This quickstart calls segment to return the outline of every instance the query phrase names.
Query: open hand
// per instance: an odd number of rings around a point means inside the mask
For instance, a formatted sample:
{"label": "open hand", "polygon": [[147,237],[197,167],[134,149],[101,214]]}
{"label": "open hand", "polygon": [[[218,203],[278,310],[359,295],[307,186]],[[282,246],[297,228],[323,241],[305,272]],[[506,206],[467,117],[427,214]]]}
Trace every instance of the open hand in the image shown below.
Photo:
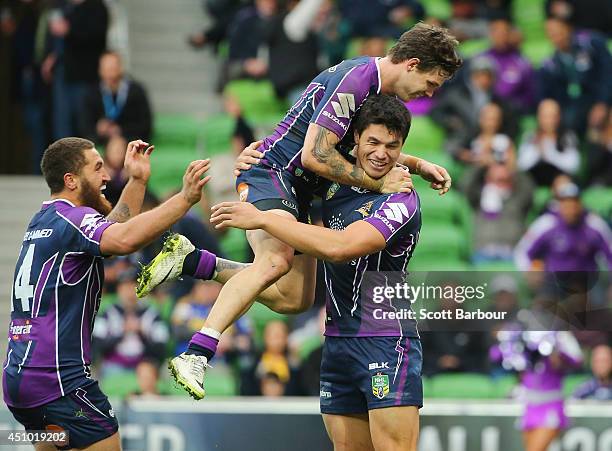
{"label": "open hand", "polygon": [[151,173],[150,160],[150,156],[155,147],[141,140],[136,140],[128,143],[124,161],[124,169],[127,175],[132,179],[141,181],[146,184],[148,181]]}
{"label": "open hand", "polygon": [[183,185],[181,193],[187,202],[193,205],[200,201],[202,194],[202,190],[206,183],[210,180],[211,176],[201,177],[207,172],[210,167],[210,159],[204,160],[196,160],[190,163],[183,178]]}
{"label": "open hand", "polygon": [[245,230],[250,230],[262,228],[262,219],[264,213],[248,202],[224,202],[211,207],[212,214],[210,220],[217,230],[229,227],[233,227]]}
{"label": "open hand", "polygon": [[264,142],[260,140],[252,143],[248,146],[240,153],[235,162],[234,170],[234,174],[237,178],[240,175],[241,171],[245,171],[250,169],[252,165],[256,165],[259,164],[261,158],[263,158],[264,154],[257,150],[261,145]]}

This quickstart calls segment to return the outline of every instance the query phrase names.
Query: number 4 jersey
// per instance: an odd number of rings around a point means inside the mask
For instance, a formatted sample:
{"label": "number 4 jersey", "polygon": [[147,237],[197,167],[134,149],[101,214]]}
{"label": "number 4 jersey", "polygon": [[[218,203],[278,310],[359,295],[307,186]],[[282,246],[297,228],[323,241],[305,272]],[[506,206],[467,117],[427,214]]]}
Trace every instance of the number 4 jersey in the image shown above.
{"label": "number 4 jersey", "polygon": [[40,406],[63,396],[90,381],[91,339],[94,320],[99,306],[104,274],[102,257],[100,251],[100,239],[105,229],[113,223],[91,208],[75,206],[67,200],[57,199],[43,204],[42,208],[32,219],[25,233],[13,280],[11,321],[9,326],[7,358],[4,366],[3,381],[4,401],[11,407],[26,408]]}

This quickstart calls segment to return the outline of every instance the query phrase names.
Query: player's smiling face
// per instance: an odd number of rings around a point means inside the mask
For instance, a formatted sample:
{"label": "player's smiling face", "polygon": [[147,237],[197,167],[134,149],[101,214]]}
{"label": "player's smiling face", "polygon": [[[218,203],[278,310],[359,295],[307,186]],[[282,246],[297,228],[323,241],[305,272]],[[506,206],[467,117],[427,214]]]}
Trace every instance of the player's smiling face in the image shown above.
{"label": "player's smiling face", "polygon": [[78,175],[80,183],[78,188],[79,192],[79,197],[82,205],[89,206],[102,214],[107,215],[112,210],[112,206],[109,201],[105,198],[103,192],[110,178],[104,166],[104,161],[94,148],[83,151],[86,158],[86,163],[83,167]]}
{"label": "player's smiling face", "polygon": [[389,131],[383,124],[370,124],[361,135],[355,134],[357,165],[363,169],[371,178],[380,178],[387,174],[395,165],[399,157],[403,143],[403,138]]}

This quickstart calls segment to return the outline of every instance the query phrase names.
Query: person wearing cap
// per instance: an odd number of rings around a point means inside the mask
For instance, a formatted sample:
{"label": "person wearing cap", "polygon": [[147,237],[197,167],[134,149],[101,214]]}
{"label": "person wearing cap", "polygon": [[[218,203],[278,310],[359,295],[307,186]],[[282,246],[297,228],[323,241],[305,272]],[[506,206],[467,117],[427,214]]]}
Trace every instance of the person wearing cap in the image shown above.
{"label": "person wearing cap", "polygon": [[567,183],[557,188],[556,197],[559,206],[556,211],[544,214],[534,221],[515,249],[515,262],[519,270],[544,270],[549,272],[566,271],[597,271],[600,265],[608,270],[612,270],[612,232],[604,220],[595,214],[584,209],[580,197],[580,189],[573,183]]}
{"label": "person wearing cap", "polygon": [[431,112],[433,120],[444,128],[447,133],[447,150],[452,154],[456,154],[461,145],[477,135],[479,130],[479,112],[486,105],[493,102],[501,106],[504,119],[504,123],[501,132],[514,139],[517,132],[517,124],[514,112],[510,106],[501,98],[494,93],[494,87],[496,76],[495,64],[487,57],[483,56],[472,59],[469,65],[469,74],[459,77],[456,83],[451,85],[442,93],[438,102]]}

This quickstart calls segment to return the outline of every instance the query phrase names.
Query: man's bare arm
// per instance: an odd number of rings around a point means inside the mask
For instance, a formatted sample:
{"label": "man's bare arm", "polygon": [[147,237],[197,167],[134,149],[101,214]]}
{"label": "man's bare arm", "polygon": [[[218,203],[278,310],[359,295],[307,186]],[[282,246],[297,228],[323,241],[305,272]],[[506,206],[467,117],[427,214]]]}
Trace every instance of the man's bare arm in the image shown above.
{"label": "man's bare arm", "polygon": [[316,124],[311,123],[306,134],[301,160],[304,167],[327,179],[338,183],[360,187],[379,192],[389,192],[410,191],[406,189],[409,179],[408,173],[405,177],[400,173],[389,174],[379,179],[374,179],[370,177],[360,168],[346,160],[335,148],[339,140],[336,134],[329,130]]}

